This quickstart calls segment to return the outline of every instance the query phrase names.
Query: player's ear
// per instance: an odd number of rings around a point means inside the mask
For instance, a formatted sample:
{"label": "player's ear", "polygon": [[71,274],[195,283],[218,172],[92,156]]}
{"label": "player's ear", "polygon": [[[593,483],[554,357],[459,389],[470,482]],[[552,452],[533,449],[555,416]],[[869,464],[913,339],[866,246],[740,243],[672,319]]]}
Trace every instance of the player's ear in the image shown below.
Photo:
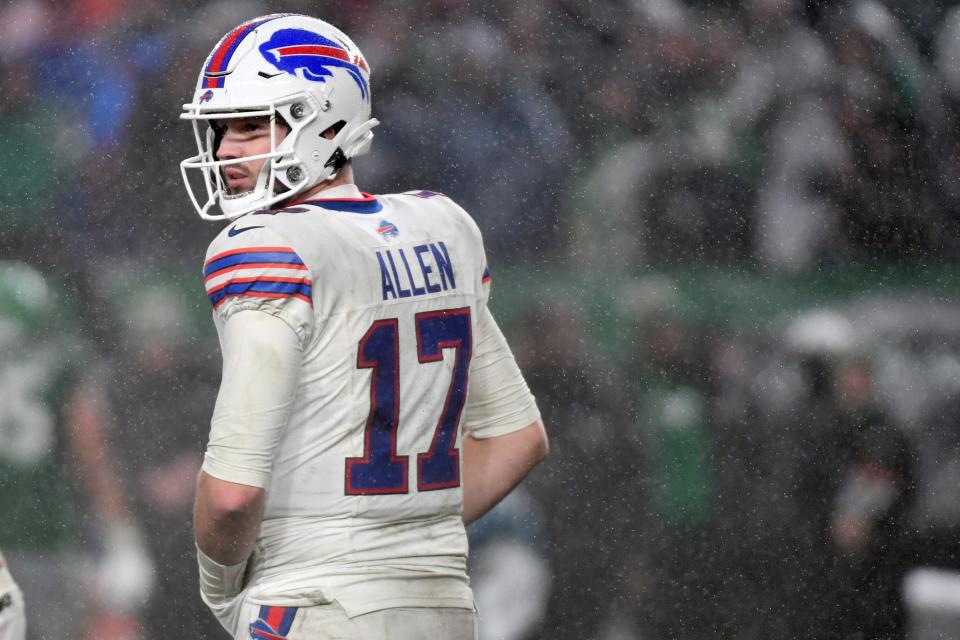
{"label": "player's ear", "polygon": [[346,124],[346,121],[341,120],[334,124],[329,127],[321,133],[321,136],[326,139],[331,140],[335,137]]}

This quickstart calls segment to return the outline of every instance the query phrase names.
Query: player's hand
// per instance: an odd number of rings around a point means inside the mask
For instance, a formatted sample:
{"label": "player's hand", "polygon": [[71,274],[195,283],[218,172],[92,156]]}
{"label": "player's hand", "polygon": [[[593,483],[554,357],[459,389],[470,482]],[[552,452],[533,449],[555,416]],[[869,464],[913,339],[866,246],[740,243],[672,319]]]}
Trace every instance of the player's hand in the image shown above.
{"label": "player's hand", "polygon": [[155,579],[153,563],[137,528],[131,524],[109,524],[105,532],[104,553],[96,569],[95,584],[97,600],[103,609],[113,612],[133,612],[144,606],[152,591]]}
{"label": "player's hand", "polygon": [[136,618],[128,614],[121,614],[99,611],[92,616],[83,640],[143,640],[143,636],[140,630],[140,624]]}
{"label": "player's hand", "polygon": [[848,516],[834,518],[831,524],[831,536],[836,547],[840,552],[850,555],[856,555],[863,551],[869,540],[871,532],[870,522],[862,518]]}

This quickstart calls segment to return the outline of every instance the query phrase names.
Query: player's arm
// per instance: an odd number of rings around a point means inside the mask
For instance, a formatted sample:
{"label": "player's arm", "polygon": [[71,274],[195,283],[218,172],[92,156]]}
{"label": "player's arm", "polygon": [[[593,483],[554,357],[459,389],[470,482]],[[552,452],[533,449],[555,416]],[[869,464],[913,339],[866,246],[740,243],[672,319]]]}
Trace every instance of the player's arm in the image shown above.
{"label": "player's arm", "polygon": [[154,579],[154,568],[136,522],[128,507],[120,480],[114,469],[114,456],[108,444],[107,428],[109,420],[108,402],[106,397],[96,385],[80,381],[69,393],[65,410],[69,447],[77,462],[78,470],[97,521],[101,527],[102,556],[98,561],[95,599],[105,611],[132,611],[144,603],[152,590]]}
{"label": "player's arm", "polygon": [[548,438],[534,399],[527,386],[503,335],[489,311],[484,307],[477,322],[474,355],[471,366],[468,400],[465,416],[465,434],[462,440],[464,505],[462,516],[465,524],[469,524],[483,515],[511,491],[548,454]]}
{"label": "player's arm", "polygon": [[526,427],[504,435],[483,439],[466,436],[462,442],[464,502],[462,518],[465,524],[469,524],[482,516],[508,494],[548,453],[548,440],[542,421],[538,419]]}
{"label": "player's arm", "polygon": [[105,397],[95,387],[82,383],[75,386],[67,400],[66,419],[71,451],[77,460],[86,491],[94,511],[100,520],[108,524],[120,524],[131,520],[119,483],[113,471],[113,462],[106,443],[107,410]]}
{"label": "player's arm", "polygon": [[246,563],[253,550],[263,515],[265,492],[272,466],[273,454],[285,428],[295,396],[302,355],[300,343],[296,334],[284,320],[263,311],[248,310],[235,313],[226,320],[221,330],[223,373],[203,466],[199,474],[194,512],[194,525],[200,565],[202,591],[207,597],[226,599],[238,592]]}
{"label": "player's arm", "polygon": [[257,537],[262,518],[265,492],[263,488],[225,481],[209,475],[201,469],[197,482],[197,495],[194,510],[194,525],[197,544],[201,551],[211,559],[223,565],[232,565],[245,561],[250,555]]}

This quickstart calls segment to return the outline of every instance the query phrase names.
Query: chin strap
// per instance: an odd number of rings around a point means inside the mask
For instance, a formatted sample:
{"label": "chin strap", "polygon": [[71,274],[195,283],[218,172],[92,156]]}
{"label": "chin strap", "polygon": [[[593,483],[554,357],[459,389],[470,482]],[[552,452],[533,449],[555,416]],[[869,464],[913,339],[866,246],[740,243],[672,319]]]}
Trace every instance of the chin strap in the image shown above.
{"label": "chin strap", "polygon": [[334,178],[345,165],[347,161],[347,158],[341,148],[337,148],[325,165],[325,168],[332,168],[333,172],[328,179]]}
{"label": "chin strap", "polygon": [[[266,193],[267,186],[269,182],[270,166],[271,162],[267,161],[262,166],[255,185],[253,189],[239,194],[230,194],[223,192],[220,199],[220,207],[226,216],[226,219],[231,220],[245,214],[251,203],[244,201],[257,192]],[[275,180],[275,186],[280,182]]]}

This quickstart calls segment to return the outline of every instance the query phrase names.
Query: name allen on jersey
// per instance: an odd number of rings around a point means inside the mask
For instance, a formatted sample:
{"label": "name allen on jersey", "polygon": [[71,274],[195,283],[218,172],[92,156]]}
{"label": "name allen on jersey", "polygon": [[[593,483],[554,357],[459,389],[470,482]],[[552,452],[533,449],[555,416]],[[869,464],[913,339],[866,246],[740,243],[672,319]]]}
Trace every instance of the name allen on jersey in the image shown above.
{"label": "name allen on jersey", "polygon": [[385,249],[376,251],[376,258],[380,269],[382,289],[382,300],[388,300],[444,292],[456,288],[455,272],[449,251],[443,241],[416,245],[408,248]]}

